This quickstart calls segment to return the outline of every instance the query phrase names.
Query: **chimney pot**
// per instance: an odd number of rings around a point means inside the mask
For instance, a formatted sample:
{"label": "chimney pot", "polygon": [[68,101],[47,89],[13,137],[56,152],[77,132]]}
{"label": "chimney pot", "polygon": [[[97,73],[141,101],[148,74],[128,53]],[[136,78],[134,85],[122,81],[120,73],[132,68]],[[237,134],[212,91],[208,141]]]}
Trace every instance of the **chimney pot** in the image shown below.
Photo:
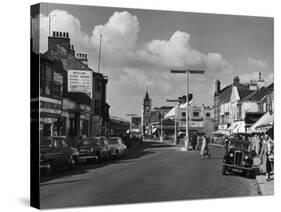
{"label": "chimney pot", "polygon": [[259,72],[259,80],[261,80],[261,72]]}
{"label": "chimney pot", "polygon": [[53,37],[55,37],[55,31],[53,31]]}
{"label": "chimney pot", "polygon": [[62,32],[58,32],[60,33],[60,37],[62,37]]}
{"label": "chimney pot", "polygon": [[63,33],[63,37],[66,37],[66,35],[64,31]]}

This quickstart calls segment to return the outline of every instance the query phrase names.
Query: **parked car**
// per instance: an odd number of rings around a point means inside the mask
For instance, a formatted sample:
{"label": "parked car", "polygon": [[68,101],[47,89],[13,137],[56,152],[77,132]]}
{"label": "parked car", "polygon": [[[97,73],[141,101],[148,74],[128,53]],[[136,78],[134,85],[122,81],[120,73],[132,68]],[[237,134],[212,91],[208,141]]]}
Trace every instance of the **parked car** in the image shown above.
{"label": "parked car", "polygon": [[235,139],[231,139],[230,144],[229,150],[225,152],[225,154],[223,158],[222,167],[222,174],[224,175],[228,173],[226,172],[236,172],[244,174],[247,178],[251,178],[255,176],[259,169],[258,164],[254,164],[254,158],[255,154],[254,151],[250,150],[249,149],[250,142],[248,141]]}
{"label": "parked car", "polygon": [[107,138],[103,136],[98,136],[100,137],[91,137],[85,138],[80,140],[77,147],[79,152],[79,160],[80,162],[84,161],[88,162],[92,160],[101,161],[108,161],[110,157],[109,156],[109,148]]}
{"label": "parked car", "polygon": [[71,146],[69,140],[64,137],[56,136],[52,137],[44,137],[40,138],[40,171],[41,171],[47,174],[50,174],[54,169],[68,166],[70,168],[74,168],[79,156],[78,150],[72,147]]}
{"label": "parked car", "polygon": [[109,152],[111,157],[121,157],[126,155],[127,153],[127,148],[123,141],[124,140],[120,137],[110,137],[108,140],[109,148]]}

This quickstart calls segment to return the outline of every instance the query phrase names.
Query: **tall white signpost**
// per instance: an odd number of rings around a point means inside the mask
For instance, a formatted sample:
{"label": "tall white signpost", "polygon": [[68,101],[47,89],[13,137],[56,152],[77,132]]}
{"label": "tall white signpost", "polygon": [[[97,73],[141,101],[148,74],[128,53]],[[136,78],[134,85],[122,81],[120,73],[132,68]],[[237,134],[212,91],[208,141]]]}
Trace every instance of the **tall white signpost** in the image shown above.
{"label": "tall white signpost", "polygon": [[189,115],[189,102],[188,98],[189,94],[189,74],[204,74],[205,71],[203,70],[196,70],[185,69],[181,70],[171,70],[171,73],[176,74],[186,74],[186,133],[185,146],[180,150],[185,151],[187,151],[189,146],[189,134],[188,130],[189,120],[188,121]]}

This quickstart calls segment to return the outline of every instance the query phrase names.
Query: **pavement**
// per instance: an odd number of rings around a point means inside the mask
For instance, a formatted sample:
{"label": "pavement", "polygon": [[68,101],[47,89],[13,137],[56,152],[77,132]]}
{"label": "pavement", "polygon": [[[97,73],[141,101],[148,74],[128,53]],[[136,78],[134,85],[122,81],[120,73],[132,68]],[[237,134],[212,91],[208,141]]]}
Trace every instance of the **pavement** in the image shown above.
{"label": "pavement", "polygon": [[274,176],[271,176],[271,179],[273,180],[268,181],[266,180],[266,176],[264,175],[257,175],[256,178],[258,186],[258,190],[260,195],[274,195]]}
{"label": "pavement", "polygon": [[172,144],[155,142],[149,142],[135,143],[130,150],[126,158],[111,161],[107,163],[97,164],[89,164],[78,166],[75,170],[59,172],[51,176],[42,178],[40,184],[40,196],[41,208],[50,208],[73,207],[137,203],[185,200],[250,196],[255,196],[259,195],[255,179],[250,179],[234,174],[229,174],[225,176],[221,174],[221,161],[224,153],[222,148],[214,146],[210,146],[210,151],[212,155],[212,159],[202,159],[198,151],[190,151],[186,152],[178,151],[179,147]]}

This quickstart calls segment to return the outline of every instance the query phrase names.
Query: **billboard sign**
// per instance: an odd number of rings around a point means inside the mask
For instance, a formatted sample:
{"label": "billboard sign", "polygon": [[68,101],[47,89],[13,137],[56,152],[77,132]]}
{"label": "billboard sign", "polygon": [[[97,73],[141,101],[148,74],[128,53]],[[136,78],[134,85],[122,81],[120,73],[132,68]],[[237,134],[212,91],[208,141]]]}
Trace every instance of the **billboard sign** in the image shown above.
{"label": "billboard sign", "polygon": [[86,70],[68,70],[68,92],[79,92],[86,93],[91,99],[92,97],[92,71]]}

